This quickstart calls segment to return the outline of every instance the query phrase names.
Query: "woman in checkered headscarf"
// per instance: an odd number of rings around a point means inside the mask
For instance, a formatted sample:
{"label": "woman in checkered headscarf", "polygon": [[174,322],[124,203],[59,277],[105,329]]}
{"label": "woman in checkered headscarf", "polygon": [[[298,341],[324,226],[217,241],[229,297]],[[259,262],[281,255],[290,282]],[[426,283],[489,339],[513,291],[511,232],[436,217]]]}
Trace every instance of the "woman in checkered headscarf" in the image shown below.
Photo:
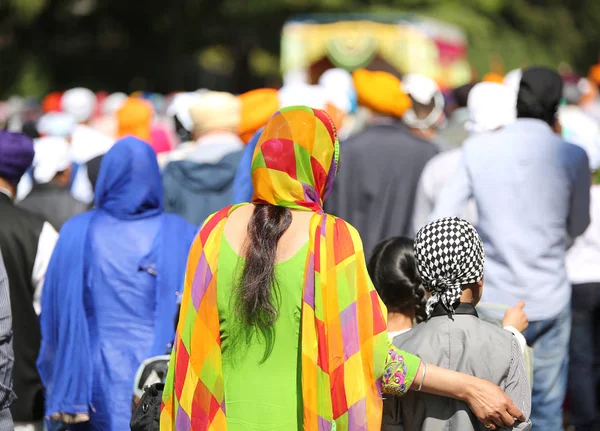
{"label": "woman in checkered headscarf", "polygon": [[447,217],[435,221],[425,226],[417,233],[414,244],[417,269],[427,290],[431,291],[431,296],[427,303],[427,315],[431,314],[436,305],[441,304],[447,312],[452,314],[463,293],[462,286],[479,282],[483,279],[484,253],[482,241],[474,227],[468,221],[455,217]]}

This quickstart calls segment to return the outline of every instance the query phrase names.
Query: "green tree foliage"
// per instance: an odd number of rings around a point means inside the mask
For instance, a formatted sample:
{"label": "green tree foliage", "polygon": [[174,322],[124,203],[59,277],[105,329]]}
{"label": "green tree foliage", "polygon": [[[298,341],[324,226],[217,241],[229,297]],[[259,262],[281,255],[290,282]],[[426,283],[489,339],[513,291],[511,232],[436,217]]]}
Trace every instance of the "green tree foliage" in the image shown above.
{"label": "green tree foliage", "polygon": [[[582,74],[597,60],[600,50],[597,43],[600,24],[600,1],[594,0],[0,0],[0,97],[13,93],[40,95],[47,91],[81,85],[97,89],[133,91],[139,89],[166,91],[196,88],[200,86],[240,91],[265,83],[265,78],[254,74],[254,69],[273,78],[278,72],[274,68],[280,45],[280,31],[285,21],[296,14],[366,12],[413,12],[452,23],[462,27],[468,36],[471,62],[478,73],[482,74],[495,67],[507,70],[525,65],[542,64],[556,66],[563,62],[571,64]],[[229,51],[227,67],[204,70],[200,62],[224,48]],[[233,70],[232,75],[224,76],[222,70]],[[217,46],[207,54],[205,49]]]}

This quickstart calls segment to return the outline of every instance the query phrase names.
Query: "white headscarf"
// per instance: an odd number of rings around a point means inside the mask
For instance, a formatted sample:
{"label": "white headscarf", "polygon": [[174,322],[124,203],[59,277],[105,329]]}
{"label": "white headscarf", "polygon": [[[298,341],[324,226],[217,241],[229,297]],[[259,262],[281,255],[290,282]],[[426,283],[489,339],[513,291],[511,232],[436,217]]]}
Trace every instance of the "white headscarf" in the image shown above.
{"label": "white headscarf", "polygon": [[37,127],[38,132],[42,135],[54,137],[67,137],[72,134],[76,124],[76,120],[72,115],[65,112],[50,112],[45,114],[38,120]]}
{"label": "white headscarf", "polygon": [[34,140],[35,155],[33,163],[33,173],[35,181],[40,184],[45,184],[50,182],[56,175],[69,167],[71,163],[70,157],[69,144],[64,138],[58,137],[45,137]]}
{"label": "white headscarf", "polygon": [[119,109],[127,99],[129,97],[125,93],[117,92],[113,93],[106,97],[102,104],[101,111],[103,115],[114,115]]}
{"label": "white headscarf", "polygon": [[286,84],[280,88],[278,95],[280,108],[292,106],[303,105],[318,109],[325,109],[327,101],[324,89],[320,86],[303,83],[295,83],[293,84]]}
{"label": "white headscarf", "polygon": [[506,85],[492,82],[482,82],[475,85],[469,93],[467,105],[469,115],[469,119],[465,126],[471,133],[479,133],[492,131],[512,123],[516,120],[517,115],[516,102],[517,96],[515,92]]}
{"label": "white headscarf", "polygon": [[403,121],[411,127],[422,129],[426,129],[432,126],[438,122],[444,114],[443,110],[445,105],[445,100],[440,88],[434,80],[421,74],[407,74],[402,79],[402,90],[409,95],[417,102],[423,105],[427,105],[434,101],[434,107],[430,114],[425,118],[419,119],[412,108],[407,111],[403,117]]}
{"label": "white headscarf", "polygon": [[78,87],[66,91],[61,98],[61,107],[63,111],[74,116],[77,122],[81,123],[89,120],[92,116],[96,107],[97,99],[94,93],[89,89]]}
{"label": "white headscarf", "polygon": [[520,83],[522,75],[522,69],[515,69],[510,71],[505,75],[504,80],[504,84],[511,88],[514,92],[518,94],[520,86]]}
{"label": "white headscarf", "polygon": [[200,94],[199,92],[189,92],[185,93],[178,93],[174,95],[172,100],[168,107],[166,112],[169,117],[176,117],[183,127],[189,132],[193,131],[193,123],[190,114],[190,108],[194,106],[198,101]]}
{"label": "white headscarf", "polygon": [[351,113],[356,105],[356,98],[357,98],[352,76],[348,71],[338,68],[333,69],[329,69],[323,73],[319,79],[319,86],[322,87],[325,91],[327,99],[332,105],[346,114]]}

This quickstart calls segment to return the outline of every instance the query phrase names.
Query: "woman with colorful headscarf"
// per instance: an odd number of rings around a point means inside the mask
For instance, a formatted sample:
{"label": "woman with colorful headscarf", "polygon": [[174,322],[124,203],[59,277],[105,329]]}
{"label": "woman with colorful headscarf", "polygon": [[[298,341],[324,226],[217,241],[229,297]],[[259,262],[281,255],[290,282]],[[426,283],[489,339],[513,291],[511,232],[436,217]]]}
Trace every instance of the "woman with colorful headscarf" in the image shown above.
{"label": "woman with colorful headscarf", "polygon": [[423,364],[418,357],[389,347],[386,331],[386,312],[368,276],[362,245],[356,230],[344,221],[323,213],[323,202],[331,190],[338,167],[339,147],[335,128],[331,119],[324,111],[301,106],[282,109],[272,117],[262,134],[255,150],[252,169],[252,180],[255,189],[252,203],[228,207],[212,215],[205,223],[190,250],[180,318],[163,398],[161,430],[372,430],[381,429],[382,391],[402,396],[409,388],[462,398],[468,402],[481,420],[495,420],[499,426],[522,415],[498,387],[474,378]]}

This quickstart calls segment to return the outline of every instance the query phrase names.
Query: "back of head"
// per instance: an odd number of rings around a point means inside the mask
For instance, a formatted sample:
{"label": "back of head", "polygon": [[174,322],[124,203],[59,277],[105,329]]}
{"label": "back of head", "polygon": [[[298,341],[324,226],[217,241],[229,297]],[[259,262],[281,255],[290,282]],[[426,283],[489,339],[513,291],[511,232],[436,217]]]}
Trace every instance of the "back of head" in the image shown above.
{"label": "back of head", "polygon": [[416,235],[414,246],[415,259],[418,272],[425,286],[432,294],[427,303],[427,313],[430,314],[439,302],[449,313],[453,313],[454,309],[462,295],[462,285],[479,282],[483,277],[484,253],[482,241],[474,227],[468,221],[454,217],[445,217],[437,220],[423,227]]}
{"label": "back of head", "polygon": [[128,99],[127,95],[123,93],[117,92],[111,94],[106,97],[102,103],[101,108],[101,113],[104,115],[114,115],[122,106]]}
{"label": "back of head", "polygon": [[61,106],[63,111],[74,116],[77,122],[80,123],[87,121],[91,118],[95,110],[97,101],[96,96],[91,90],[85,88],[77,87],[66,91],[63,95],[61,101]]}
{"label": "back of head", "polygon": [[17,185],[23,175],[32,164],[35,155],[33,140],[24,134],[4,131],[0,131],[0,177],[13,186]]}
{"label": "back of head", "polygon": [[327,96],[328,101],[345,114],[351,113],[356,108],[356,92],[351,74],[344,69],[336,68],[332,69],[329,69],[322,74],[319,79],[319,86],[324,89]]}
{"label": "back of head", "polygon": [[293,221],[290,209],[318,212],[322,210],[323,202],[331,189],[337,168],[338,140],[332,120],[325,112],[304,106],[282,108],[269,120],[257,143],[252,165],[252,180],[254,187],[253,202],[256,206],[248,225],[248,234],[244,248],[246,260],[237,293],[236,304],[240,320],[245,323],[245,327],[259,330],[266,340],[265,358],[269,353],[272,342],[272,326],[278,316],[274,302],[275,295],[271,289],[277,285],[274,268],[278,241]]}
{"label": "back of head", "polygon": [[402,237],[395,237],[379,243],[375,248],[368,264],[369,274],[379,295],[386,306],[389,312],[401,313],[415,316],[418,323],[427,319],[425,308],[426,299],[424,289],[416,269],[412,240]]}
{"label": "back of head", "polygon": [[411,102],[410,98],[402,88],[402,83],[397,77],[389,73],[382,71],[371,71],[364,69],[359,69],[353,72],[353,80],[357,95],[358,104],[367,108],[379,114],[397,118],[401,118],[411,106]]}
{"label": "back of head", "polygon": [[426,76],[419,74],[408,74],[403,77],[402,84],[402,88],[410,97],[412,101],[412,109],[410,109],[403,115],[403,121],[410,127],[417,129],[428,129],[436,125],[440,120],[444,113],[445,100],[437,83],[432,79]]}
{"label": "back of head", "polygon": [[517,112],[518,118],[530,118],[542,120],[553,127],[557,111],[561,100],[563,88],[563,83],[559,74],[555,71],[549,68],[543,67],[533,67],[523,71],[521,79],[517,101]]}
{"label": "back of head", "polygon": [[44,137],[36,140],[34,144],[35,151],[35,155],[33,163],[33,173],[36,183],[40,184],[44,184],[48,183],[54,179],[56,175],[66,170],[71,164],[69,145],[65,139],[60,137]]}
{"label": "back of head", "polygon": [[194,105],[190,107],[189,111],[193,126],[194,132],[198,135],[215,131],[224,131],[236,133],[241,120],[241,103],[239,99],[230,93],[209,91],[198,96]]}
{"label": "back of head", "polygon": [[518,94],[520,85],[520,81],[522,76],[522,69],[513,69],[507,73],[504,77],[503,82],[506,85],[516,93],[514,94]]}
{"label": "back of head", "polygon": [[[174,95],[167,109],[167,115],[175,118],[175,121],[179,123],[187,132],[193,132],[193,123],[190,114],[190,108],[196,105],[200,93],[194,92],[185,92],[183,93],[178,93]],[[182,139],[182,143],[186,140]]]}
{"label": "back of head", "polygon": [[284,108],[292,106],[309,106],[316,109],[325,109],[326,102],[326,98],[323,90],[320,86],[312,85],[305,83],[293,83],[282,86],[278,92],[279,108]]}
{"label": "back of head", "polygon": [[103,156],[95,189],[95,206],[106,211],[115,217],[121,219],[137,219],[156,215],[162,212],[163,202],[163,190],[162,181],[155,153],[147,143],[134,137],[125,137],[115,143],[113,147]]}
{"label": "back of head", "polygon": [[466,126],[472,133],[479,133],[492,131],[512,123],[516,120],[517,109],[516,106],[516,95],[507,85],[491,82],[482,82],[474,86],[469,95],[468,102],[469,120]]}
{"label": "back of head", "polygon": [[150,131],[153,114],[153,109],[151,103],[143,99],[136,97],[130,97],[125,101],[117,111],[118,131],[118,138],[130,135],[146,141],[150,140]]}
{"label": "back of head", "polygon": [[40,135],[56,137],[68,137],[72,134],[76,124],[75,118],[70,114],[63,112],[50,112],[45,114],[38,120],[37,129]]}

